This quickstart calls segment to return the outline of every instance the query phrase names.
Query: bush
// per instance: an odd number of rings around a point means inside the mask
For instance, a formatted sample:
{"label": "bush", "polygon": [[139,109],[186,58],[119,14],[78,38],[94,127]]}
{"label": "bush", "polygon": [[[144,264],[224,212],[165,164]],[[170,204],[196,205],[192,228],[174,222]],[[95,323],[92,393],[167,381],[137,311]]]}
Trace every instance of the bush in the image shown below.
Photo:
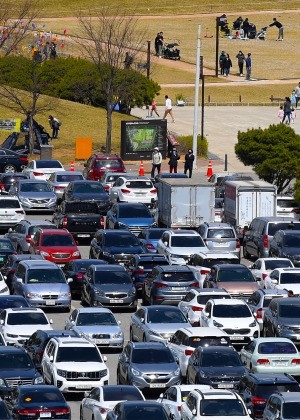
{"label": "bush", "polygon": [[[187,153],[189,149],[193,149],[193,136],[182,136],[177,138],[177,139],[180,144],[181,145],[177,147],[179,153],[183,155]],[[208,142],[206,138],[203,138],[203,141],[200,136],[198,136],[197,141],[197,155],[198,157],[207,158],[208,146]]]}

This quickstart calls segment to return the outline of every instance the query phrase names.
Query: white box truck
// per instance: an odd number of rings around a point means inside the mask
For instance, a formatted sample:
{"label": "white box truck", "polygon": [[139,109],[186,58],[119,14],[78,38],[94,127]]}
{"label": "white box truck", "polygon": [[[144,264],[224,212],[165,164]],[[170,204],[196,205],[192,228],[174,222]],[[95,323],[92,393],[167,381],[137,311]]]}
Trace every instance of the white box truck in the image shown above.
{"label": "white box truck", "polygon": [[244,232],[244,226],[249,226],[252,220],[257,217],[272,217],[277,215],[277,187],[264,181],[227,181],[225,184],[225,188],[224,209],[222,218],[223,222],[231,224],[236,230],[239,238],[243,238]]}
{"label": "white box truck", "polygon": [[158,198],[156,213],[156,220],[159,227],[193,229],[198,228],[201,223],[206,222],[213,222],[215,217],[215,212],[214,208],[215,202],[215,187],[212,185],[200,184],[195,180],[187,178],[168,178],[159,180],[156,185]]}

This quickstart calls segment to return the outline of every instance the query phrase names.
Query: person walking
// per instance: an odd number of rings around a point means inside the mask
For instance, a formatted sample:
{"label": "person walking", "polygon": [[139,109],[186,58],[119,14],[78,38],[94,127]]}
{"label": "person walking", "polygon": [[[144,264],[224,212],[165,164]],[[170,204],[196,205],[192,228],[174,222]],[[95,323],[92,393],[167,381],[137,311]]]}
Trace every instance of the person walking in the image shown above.
{"label": "person walking", "polygon": [[252,63],[251,57],[251,53],[248,53],[247,56],[246,61],[245,59],[246,63],[246,80],[251,80]]}
{"label": "person walking", "polygon": [[155,38],[155,43],[154,41],[155,47],[155,53],[156,51],[155,55],[158,56],[159,56],[159,47],[160,33],[158,32],[156,37]]}
{"label": "person walking", "polygon": [[159,115],[157,111],[157,105],[155,101],[152,101],[151,106],[150,116],[153,117],[153,112],[155,112],[155,113],[159,118]]}
{"label": "person walking", "polygon": [[277,41],[283,41],[284,35],[284,28],[282,24],[278,21],[277,20],[276,18],[273,18],[273,23],[268,26],[269,27],[276,26],[278,29],[278,36]]}
{"label": "person walking", "polygon": [[168,95],[165,95],[166,104],[165,106],[165,110],[164,114],[163,119],[167,119],[166,118],[168,114],[171,116],[173,124],[174,122],[175,124],[174,114],[173,116],[172,107],[172,102]]}
{"label": "person walking", "polygon": [[298,86],[296,86],[295,91],[296,104],[296,108],[297,110],[298,103],[300,99],[300,83],[299,81]]}
{"label": "person walking", "polygon": [[124,65],[124,69],[130,69],[133,62],[133,58],[134,57],[130,56],[129,52],[126,52],[125,55]]}
{"label": "person walking", "polygon": [[176,147],[173,147],[173,150],[169,152],[169,159],[170,159],[168,163],[170,165],[170,169],[169,171],[171,174],[174,170],[174,173],[177,173],[178,160],[180,159],[180,155],[177,152],[177,151]]}
{"label": "person walking", "polygon": [[51,114],[48,119],[50,127],[51,127],[52,131],[52,139],[57,139],[58,137],[58,132],[60,128],[61,123],[60,122],[57,118],[54,118]]}
{"label": "person walking", "polygon": [[220,73],[222,75],[224,75],[224,60],[226,59],[226,55],[225,51],[222,51],[220,57],[219,57]]}
{"label": "person walking", "polygon": [[155,174],[155,169],[157,169],[158,174],[159,174],[161,170],[162,156],[160,152],[158,147],[155,147],[152,154],[152,165],[151,178],[154,178]]}
{"label": "person walking", "polygon": [[243,69],[245,58],[245,56],[241,50],[240,50],[236,56],[236,57],[238,60],[238,64],[240,76],[243,76]]}
{"label": "person walking", "polygon": [[232,62],[230,58],[228,53],[227,52],[225,60],[223,61],[223,65],[225,73],[225,75],[227,78],[230,72],[230,68],[232,67]]}
{"label": "person walking", "polygon": [[284,123],[286,116],[288,121],[287,124],[290,124],[291,114],[291,102],[289,97],[285,97],[285,100],[283,108],[284,112],[284,116],[282,122],[283,123]]}
{"label": "person walking", "polygon": [[292,124],[294,124],[296,116],[296,110],[293,108],[291,108],[291,120]]}
{"label": "person walking", "polygon": [[189,149],[187,154],[185,156],[184,173],[185,175],[189,170],[189,178],[193,177],[192,176],[193,166],[193,164],[195,157],[192,149]]}
{"label": "person walking", "polygon": [[243,22],[242,27],[244,34],[244,38],[248,38],[250,28],[250,24],[248,18],[246,18]]}
{"label": "person walking", "polygon": [[293,90],[290,97],[291,104],[292,108],[294,108],[295,110],[297,103],[296,105],[296,101],[295,90]]}
{"label": "person walking", "polygon": [[278,111],[278,118],[280,119],[280,123],[282,123],[282,120],[284,116],[283,106],[280,106],[279,110]]}

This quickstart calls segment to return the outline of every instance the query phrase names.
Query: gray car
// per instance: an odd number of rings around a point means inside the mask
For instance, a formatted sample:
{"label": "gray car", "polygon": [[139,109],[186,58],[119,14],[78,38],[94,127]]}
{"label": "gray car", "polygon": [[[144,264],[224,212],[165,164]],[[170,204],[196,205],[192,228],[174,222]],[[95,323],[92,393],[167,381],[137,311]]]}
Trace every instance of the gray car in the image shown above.
{"label": "gray car", "polygon": [[57,197],[51,189],[48,183],[44,180],[18,180],[10,187],[9,194],[18,196],[20,202],[25,211],[55,211],[57,202]]}
{"label": "gray car", "polygon": [[4,237],[9,238],[11,241],[18,254],[28,253],[30,242],[34,235],[37,230],[40,229],[46,230],[47,229],[57,229],[56,225],[49,221],[35,220],[23,220],[15,225],[11,228],[9,228],[8,233],[5,234]]}
{"label": "gray car", "polygon": [[19,262],[12,280],[12,288],[14,294],[24,296],[31,307],[46,308],[61,308],[69,311],[71,307],[71,295],[70,288],[61,269],[54,263],[46,260],[26,260]]}
{"label": "gray car", "polygon": [[181,371],[171,351],[162,343],[137,343],[129,342],[120,355],[117,367],[117,380],[118,384],[126,384],[133,385],[140,389],[150,388],[151,389],[164,389],[181,383]]}
{"label": "gray car", "polygon": [[94,343],[99,347],[121,349],[123,348],[124,340],[124,335],[122,330],[120,327],[121,322],[116,320],[112,312],[106,308],[78,308],[72,312],[70,316],[65,323],[65,329],[74,331],[79,335],[94,340]]}
{"label": "gray car", "polygon": [[61,172],[56,172],[52,173],[47,181],[50,186],[52,190],[55,194],[58,200],[61,200],[64,192],[64,190],[71,181],[84,180],[84,178],[81,172],[77,171],[65,171],[63,172],[59,171]]}

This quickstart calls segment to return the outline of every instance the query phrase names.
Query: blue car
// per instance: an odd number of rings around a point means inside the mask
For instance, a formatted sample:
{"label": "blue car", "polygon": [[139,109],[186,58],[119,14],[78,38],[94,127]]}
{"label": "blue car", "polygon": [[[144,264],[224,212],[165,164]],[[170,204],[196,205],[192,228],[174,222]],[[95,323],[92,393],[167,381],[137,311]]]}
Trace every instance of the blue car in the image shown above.
{"label": "blue car", "polygon": [[154,214],[151,213],[146,205],[142,203],[115,203],[112,207],[107,213],[106,224],[106,229],[124,229],[129,230],[137,236],[143,229],[156,227],[156,223],[154,219]]}
{"label": "blue car", "polygon": [[145,229],[140,232],[138,236],[139,241],[141,246],[143,247],[145,252],[149,253],[153,253],[156,254],[157,246],[157,244],[162,235],[165,231],[167,229],[163,228],[148,228],[150,229]]}

